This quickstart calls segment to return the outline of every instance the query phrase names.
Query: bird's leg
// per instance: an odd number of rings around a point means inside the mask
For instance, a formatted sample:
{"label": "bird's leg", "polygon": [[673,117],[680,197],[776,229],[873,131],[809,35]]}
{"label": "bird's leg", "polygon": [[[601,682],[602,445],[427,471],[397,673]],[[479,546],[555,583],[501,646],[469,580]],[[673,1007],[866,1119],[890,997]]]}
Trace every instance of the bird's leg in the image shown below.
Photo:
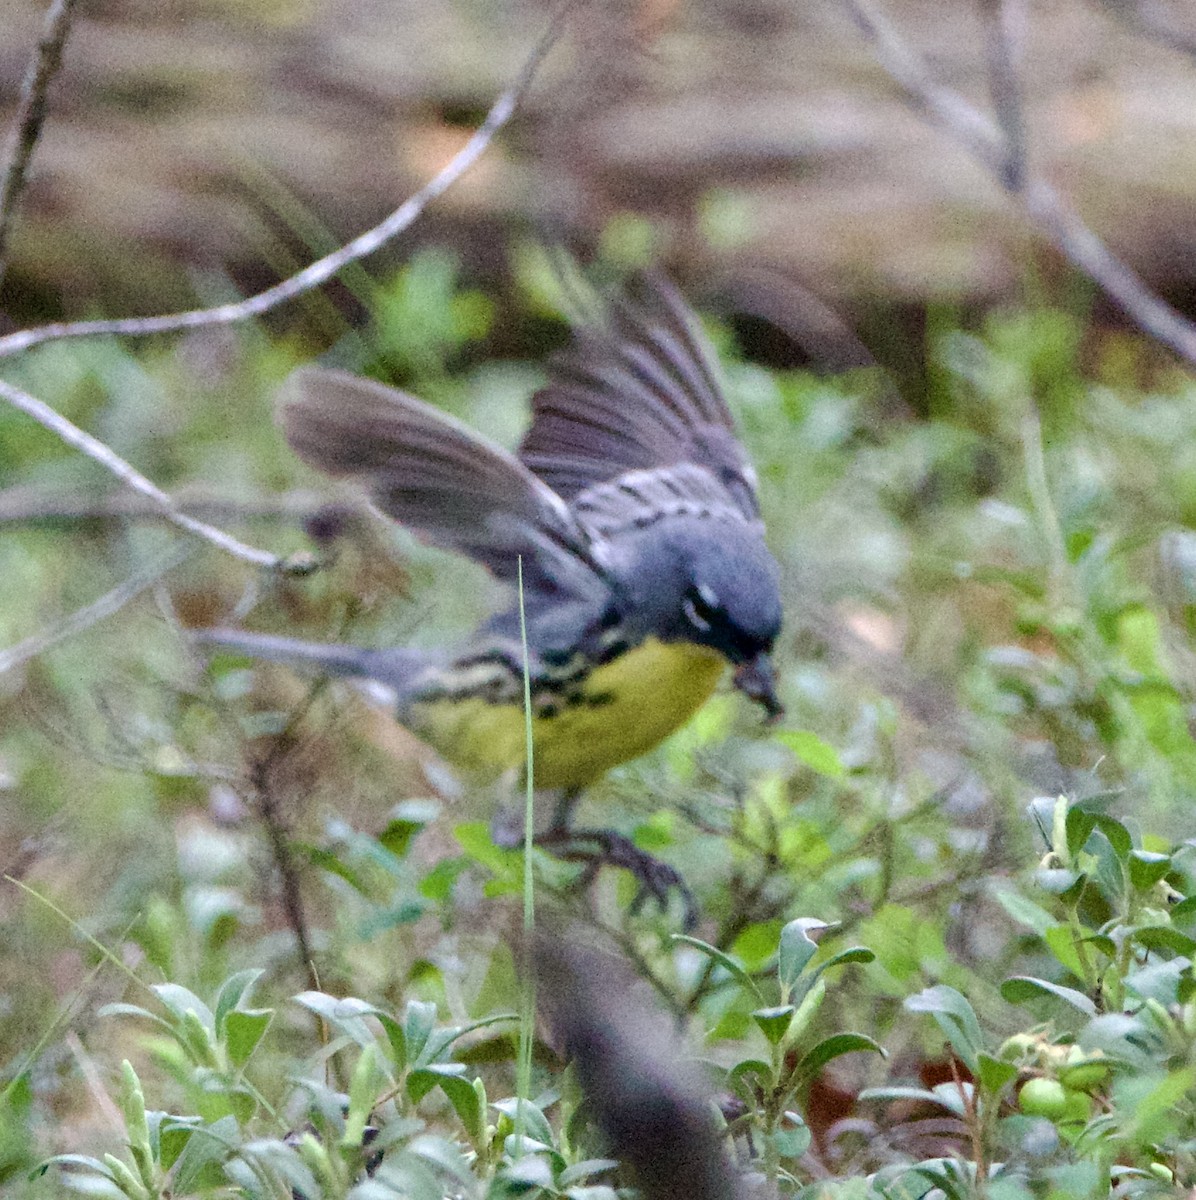
{"label": "bird's leg", "polygon": [[[608,865],[628,870],[638,882],[639,889],[631,907],[633,915],[651,898],[667,910],[670,891],[676,891],[683,901],[685,929],[691,929],[697,924],[698,910],[695,898],[682,877],[675,869],[634,845],[630,838],[613,830],[593,828],[574,828],[570,821],[583,792],[581,788],[562,790],[556,798],[550,826],[533,837],[535,844],[562,861],[585,864],[576,885],[583,889],[591,884],[601,867]],[[490,827],[496,844],[512,850],[523,843],[522,815],[510,810],[497,814]]]}
{"label": "bird's leg", "polygon": [[554,833],[558,831],[567,831],[570,827],[573,813],[582,794],[582,788],[569,788],[561,791],[555,806],[551,823],[547,832]]}
{"label": "bird's leg", "polygon": [[681,895],[684,911],[684,926],[688,931],[697,925],[698,907],[693,894],[678,871],[635,845],[630,838],[613,830],[589,828],[572,828],[567,821],[576,799],[575,795],[563,797],[558,804],[552,827],[535,838],[536,844],[563,861],[584,863],[585,867],[577,882],[580,887],[587,888],[603,865],[627,869],[640,884],[630,912],[636,914],[648,899],[654,900],[667,910],[670,890]]}

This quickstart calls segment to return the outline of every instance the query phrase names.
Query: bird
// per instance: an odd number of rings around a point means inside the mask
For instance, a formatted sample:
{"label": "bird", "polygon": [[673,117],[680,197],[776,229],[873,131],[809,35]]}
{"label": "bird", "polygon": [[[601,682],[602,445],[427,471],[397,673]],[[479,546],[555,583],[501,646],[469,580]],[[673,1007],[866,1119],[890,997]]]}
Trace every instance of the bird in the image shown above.
{"label": "bird", "polygon": [[[729,668],[734,686],[775,721],[781,714],[771,657],[783,621],[779,567],[766,542],[756,478],[719,383],[715,356],[689,306],[663,273],[640,272],[606,300],[599,318],[578,324],[568,345],[548,360],[548,381],[531,399],[532,421],[514,454],[419,398],[367,378],[317,365],[298,368],[280,389],[276,413],[286,439],[300,459],[331,477],[363,484],[373,506],[429,543],[469,557],[509,584],[521,583],[523,600],[493,616],[457,647],[435,650],[324,645],[232,629],[211,629],[198,636],[204,644],[331,675],[368,678],[393,690],[397,719],[471,779],[525,771],[524,653],[520,619],[525,626],[532,723],[532,783],[559,798],[545,841],[567,857],[572,807],[583,790],[613,767],[647,753],[702,708]],[[603,853],[638,872],[647,856],[608,831],[575,831],[599,836]],[[668,869],[647,886],[654,892],[674,881]]]}

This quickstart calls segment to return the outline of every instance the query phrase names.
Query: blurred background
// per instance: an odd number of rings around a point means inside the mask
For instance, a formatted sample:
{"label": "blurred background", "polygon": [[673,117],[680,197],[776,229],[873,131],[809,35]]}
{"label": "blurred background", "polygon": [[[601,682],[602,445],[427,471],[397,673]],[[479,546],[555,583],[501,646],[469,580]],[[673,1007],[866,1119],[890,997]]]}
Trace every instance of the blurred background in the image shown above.
{"label": "blurred background", "polygon": [[[1031,264],[1052,279],[1059,269],[983,170],[946,136],[911,115],[838,0],[615,0],[580,7],[511,127],[480,165],[375,264],[402,260],[418,243],[451,241],[468,277],[501,287],[512,237],[522,232],[591,243],[624,221],[650,221],[654,252],[685,280],[721,285],[728,305],[783,323],[786,306],[753,272],[771,267],[847,310],[878,352],[898,359],[929,303],[982,307],[1015,294]],[[328,0],[119,0],[84,4],[58,80],[5,296],[6,317],[21,322],[57,314],[150,312],[192,303],[203,280],[226,277],[241,291],[257,289],[301,261],[317,237],[338,241],[376,221],[444,164],[517,71],[550,11],[539,1]],[[1136,6],[1116,0],[1057,0],[1028,6],[1023,79],[1032,162],[1072,198],[1091,225],[1156,287],[1184,308],[1192,293],[1196,80],[1191,57],[1127,19]],[[894,0],[883,10],[945,83],[987,108],[981,4]],[[0,49],[0,103],[11,105],[42,19],[42,4],[12,0]],[[1150,10],[1179,37],[1196,38],[1190,7],[1176,0],[1158,0]]]}
{"label": "blurred background", "polygon": [[[312,982],[396,1008],[414,996],[463,1021],[518,1001],[508,924],[519,875],[486,834],[494,796],[467,793],[404,732],[352,690],[193,653],[185,630],[220,623],[375,645],[461,636],[496,599],[480,572],[371,519],[292,456],[272,424],[272,394],[291,369],[318,357],[404,386],[513,446],[548,353],[568,338],[567,301],[549,251],[560,245],[602,281],[649,262],[664,265],[702,315],[723,361],[729,398],[758,471],[770,540],[784,568],[787,622],[778,657],[787,724],[772,732],[729,693],[658,751],[597,785],[585,808],[681,868],[703,905],[702,936],[764,973],[784,920],[814,915],[878,951],[877,973],[837,987],[816,1031],[863,1028],[893,1054],[830,1072],[804,1116],[825,1131],[869,1081],[950,1078],[937,1041],[903,1012],[901,998],[945,979],[968,993],[995,1045],[1021,1026],[994,986],[1001,973],[1044,958],[995,898],[997,886],[1029,877],[1046,847],[1025,806],[1038,793],[1089,799],[1161,839],[1188,836],[1196,781],[1196,387],[1188,370],[1135,329],[1040,239],[967,152],[911,114],[837,0],[610,0],[577,7],[523,105],[477,166],[387,249],[265,320],[179,336],[54,342],[3,363],[2,373],[113,447],[193,512],[274,553],[316,552],[324,568],[307,580],[265,574],[165,526],[106,472],[17,411],[0,404],[0,650],[39,640],[0,680],[0,869],[52,900],[77,926],[10,884],[0,888],[0,1058],[26,1086],[0,1103],[0,1184],[19,1188],[39,1154],[110,1144],[113,1064],[134,1056],[163,1107],[194,1102],[160,1054],[97,1009],[135,989],[78,935],[84,930],[146,981],[174,980],[208,997],[232,971],[260,966],[273,1004]],[[549,17],[544,3],[474,0],[93,0],[80,6],[11,246],[0,302],[0,332],[52,319],[150,314],[231,300],[269,285],[379,220],[451,160],[515,76]],[[1128,2],[1029,3],[1023,78],[1032,162],[1164,297],[1196,313],[1196,61],[1180,42],[1196,36],[1191,4],[1160,0],[1149,9],[1179,32],[1170,44],[1127,21]],[[678,1018],[697,1024],[717,1053],[750,1034],[749,1007],[669,939],[677,914],[629,914],[631,879],[609,871],[588,896],[573,896],[547,865],[549,889],[599,938],[628,952]],[[988,108],[979,3],[889,0],[884,11],[945,83]],[[0,104],[10,113],[44,15],[42,3],[9,0],[0,19]],[[311,1022],[286,1010],[278,1046],[254,1060],[264,1091],[282,1093]],[[874,1144],[838,1152],[833,1137],[818,1144],[824,1172],[875,1167]]]}

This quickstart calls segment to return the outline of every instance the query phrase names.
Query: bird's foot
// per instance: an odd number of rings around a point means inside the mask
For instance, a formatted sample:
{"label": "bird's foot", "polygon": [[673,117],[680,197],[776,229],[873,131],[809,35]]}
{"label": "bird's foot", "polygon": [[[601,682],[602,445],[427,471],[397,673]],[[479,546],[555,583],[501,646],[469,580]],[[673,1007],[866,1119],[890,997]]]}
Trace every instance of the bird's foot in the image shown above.
{"label": "bird's foot", "polygon": [[696,927],[699,911],[695,897],[683,878],[676,869],[636,846],[628,837],[612,830],[558,826],[536,836],[535,844],[563,861],[586,863],[578,884],[587,887],[603,866],[612,866],[628,870],[638,882],[639,888],[630,908],[632,914],[638,913],[649,899],[655,901],[667,911],[670,893],[675,891],[682,899],[684,928],[688,931]]}

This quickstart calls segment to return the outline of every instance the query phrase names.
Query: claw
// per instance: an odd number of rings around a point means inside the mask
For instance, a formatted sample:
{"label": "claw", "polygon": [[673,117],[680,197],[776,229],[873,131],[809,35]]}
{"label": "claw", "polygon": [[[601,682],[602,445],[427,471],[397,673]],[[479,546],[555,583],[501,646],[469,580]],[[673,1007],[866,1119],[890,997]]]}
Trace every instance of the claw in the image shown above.
{"label": "claw", "polygon": [[614,831],[598,829],[575,829],[566,827],[554,829],[536,837],[536,844],[563,861],[586,863],[578,883],[587,887],[602,866],[609,865],[628,870],[640,885],[630,908],[631,915],[638,914],[649,899],[657,902],[663,910],[667,910],[670,893],[674,891],[680,895],[684,909],[683,924],[685,931],[691,931],[697,925],[699,910],[692,892],[676,869],[635,846],[629,838]]}

